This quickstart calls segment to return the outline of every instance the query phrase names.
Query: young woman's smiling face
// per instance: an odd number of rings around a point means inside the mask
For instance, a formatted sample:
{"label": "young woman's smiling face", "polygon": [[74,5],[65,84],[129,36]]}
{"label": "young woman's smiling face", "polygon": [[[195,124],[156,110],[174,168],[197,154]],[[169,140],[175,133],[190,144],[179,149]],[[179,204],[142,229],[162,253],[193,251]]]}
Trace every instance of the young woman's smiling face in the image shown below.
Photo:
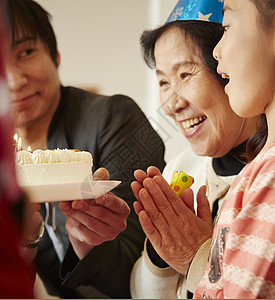
{"label": "young woman's smiling face", "polygon": [[164,111],[169,115],[176,120],[181,130],[190,143],[194,152],[199,155],[216,157],[223,156],[236,146],[246,139],[241,134],[244,119],[236,115],[232,110],[229,104],[228,98],[219,82],[208,70],[202,61],[196,46],[192,43],[190,39],[186,39],[183,32],[179,28],[173,27],[163,33],[156,43],[154,52],[156,64],[156,71],[160,87],[160,97]]}
{"label": "young woman's smiling face", "polygon": [[260,22],[260,17],[256,6],[249,0],[225,0],[223,25],[225,30],[223,37],[214,50],[214,57],[219,61],[218,70],[219,73],[229,77],[229,82],[225,88],[226,93],[228,94],[230,103],[234,111],[241,116],[246,117],[255,116],[265,112],[272,102],[274,97],[275,59],[275,36],[274,25],[267,31]]}

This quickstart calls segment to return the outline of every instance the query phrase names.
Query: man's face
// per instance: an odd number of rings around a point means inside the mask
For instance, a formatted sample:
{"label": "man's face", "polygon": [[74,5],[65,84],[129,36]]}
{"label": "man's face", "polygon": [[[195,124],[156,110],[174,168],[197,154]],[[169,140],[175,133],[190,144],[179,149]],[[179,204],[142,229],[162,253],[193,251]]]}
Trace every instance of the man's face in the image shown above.
{"label": "man's face", "polygon": [[[6,69],[8,85],[10,93],[11,106],[12,114],[14,119],[15,127],[18,128],[33,126],[42,120],[52,117],[60,99],[60,84],[57,67],[52,60],[46,47],[39,38],[35,39],[35,38],[26,36],[18,39],[15,44],[15,48],[11,46],[7,58]],[[58,65],[59,63],[59,55],[58,57]]]}

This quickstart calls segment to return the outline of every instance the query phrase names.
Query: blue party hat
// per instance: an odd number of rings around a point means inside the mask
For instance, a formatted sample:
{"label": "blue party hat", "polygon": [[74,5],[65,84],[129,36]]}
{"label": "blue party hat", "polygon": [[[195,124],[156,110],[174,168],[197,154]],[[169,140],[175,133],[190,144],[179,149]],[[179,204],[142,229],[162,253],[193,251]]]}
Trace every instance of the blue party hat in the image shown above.
{"label": "blue party hat", "polygon": [[223,17],[222,13],[224,0],[179,0],[166,22],[167,23],[180,20],[195,20],[208,21],[213,22],[222,23]]}

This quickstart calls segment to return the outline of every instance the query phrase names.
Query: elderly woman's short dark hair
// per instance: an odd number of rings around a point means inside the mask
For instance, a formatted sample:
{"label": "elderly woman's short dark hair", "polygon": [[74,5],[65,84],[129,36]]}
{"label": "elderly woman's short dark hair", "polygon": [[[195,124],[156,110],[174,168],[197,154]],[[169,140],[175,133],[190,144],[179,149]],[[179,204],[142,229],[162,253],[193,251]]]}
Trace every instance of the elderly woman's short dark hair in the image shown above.
{"label": "elderly woman's short dark hair", "polygon": [[[223,29],[221,24],[217,23],[202,21],[173,21],[175,22],[168,23],[156,29],[152,30],[147,30],[142,33],[140,40],[141,47],[144,59],[146,63],[150,68],[155,69],[155,58],[154,53],[155,49],[155,45],[157,41],[162,35],[165,32],[171,28],[179,28],[183,33],[188,43],[189,39],[196,48],[191,50],[195,50],[196,54],[200,55],[203,62],[211,74],[216,77],[222,86],[225,86],[228,81],[222,78],[217,72],[217,62],[213,57],[212,53],[216,45],[222,37],[223,33]],[[191,48],[191,42],[190,45]]]}

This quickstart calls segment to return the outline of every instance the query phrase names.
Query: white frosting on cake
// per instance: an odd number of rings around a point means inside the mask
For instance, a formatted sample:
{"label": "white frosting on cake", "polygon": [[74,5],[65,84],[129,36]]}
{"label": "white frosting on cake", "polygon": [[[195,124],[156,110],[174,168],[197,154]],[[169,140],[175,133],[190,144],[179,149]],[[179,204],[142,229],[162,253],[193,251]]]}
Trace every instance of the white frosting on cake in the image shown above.
{"label": "white frosting on cake", "polygon": [[65,149],[45,150],[36,149],[33,153],[23,150],[16,153],[16,165],[18,181],[21,186],[30,185],[50,184],[59,183],[81,182],[86,180],[91,179],[93,162],[91,153],[84,151],[77,151]]}

